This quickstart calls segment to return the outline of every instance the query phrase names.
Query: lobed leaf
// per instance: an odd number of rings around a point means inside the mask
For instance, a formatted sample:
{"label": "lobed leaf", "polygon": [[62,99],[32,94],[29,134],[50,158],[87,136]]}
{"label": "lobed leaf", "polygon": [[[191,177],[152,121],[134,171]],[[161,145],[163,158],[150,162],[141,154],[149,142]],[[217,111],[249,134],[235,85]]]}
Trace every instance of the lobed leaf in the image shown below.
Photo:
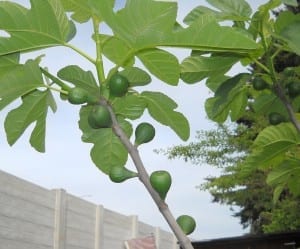
{"label": "lobed leaf", "polygon": [[[97,0],[61,0],[63,6],[66,11],[71,12],[72,12],[71,17],[74,20],[80,23],[84,23],[90,20],[95,13],[95,12],[91,4],[89,3]],[[109,2],[113,7],[115,0],[106,0],[106,2]],[[98,17],[101,21],[101,17],[99,16]]]}
{"label": "lobed leaf", "polygon": [[282,32],[281,32],[280,36],[287,44],[290,49],[297,54],[300,55],[300,36],[299,32],[300,28],[300,21],[297,20],[286,26]]}
{"label": "lobed leaf", "polygon": [[213,10],[210,8],[203,6],[198,6],[191,11],[190,11],[184,19],[183,21],[184,23],[189,25],[196,21],[198,18],[204,15],[209,16],[213,16],[217,19],[223,19],[221,13],[215,10]]}
{"label": "lobed leaf", "polygon": [[36,0],[31,0],[31,9],[28,9],[18,4],[6,1],[0,1],[0,30],[7,31],[10,37],[0,37],[0,55],[3,55],[18,52],[30,51],[53,46],[62,45],[66,43],[75,33],[74,28],[76,27],[70,23],[65,13],[60,0],[42,0],[44,1]]}
{"label": "lobed leaf", "polygon": [[268,184],[275,187],[276,192],[274,192],[274,201],[278,200],[281,193],[284,189],[284,187],[288,187],[291,192],[292,193],[296,195],[300,195],[299,185],[300,169],[299,164],[299,160],[295,159],[289,159],[284,161],[271,171],[268,175],[266,180]]}
{"label": "lobed leaf", "polygon": [[217,122],[221,123],[225,122],[228,116],[230,116],[232,121],[236,120],[243,115],[248,102],[247,91],[245,83],[250,75],[243,73],[235,76],[227,80],[220,85],[216,91],[214,97],[208,98],[205,103],[205,109],[207,114],[209,118]]}
{"label": "lobed leaf", "polygon": [[116,98],[114,102],[113,103],[113,108],[115,112],[116,115],[120,115],[126,118],[133,120],[137,119],[141,117],[145,110],[147,105],[144,99],[142,99],[139,95],[135,94],[131,94],[133,95],[127,95],[121,98]]}
{"label": "lobed leaf", "polygon": [[24,65],[15,63],[17,59],[16,55],[10,55],[6,56],[1,56],[0,59],[1,63],[0,64],[0,110],[5,107],[13,101],[22,96],[36,89],[36,88],[44,86],[43,81],[42,75],[37,61],[29,60]]}
{"label": "lobed leaf", "polygon": [[300,144],[300,136],[294,126],[290,123],[282,123],[275,126],[270,126],[261,131],[254,142],[254,146],[253,151],[246,160],[246,168],[250,169],[254,167],[262,167],[260,168],[268,167],[273,164],[277,165],[281,162],[286,158],[286,152],[296,146]]}
{"label": "lobed leaf", "polygon": [[96,94],[97,95],[99,91],[98,85],[96,81],[92,72],[90,71],[84,71],[83,69],[76,65],[69,65],[59,70],[57,74],[59,78],[60,78],[71,83],[77,87],[83,88],[83,89],[87,90],[90,94],[94,95]]}
{"label": "lobed leaf", "polygon": [[[81,108],[80,113],[79,127],[82,132],[82,141],[93,144],[90,154],[92,159],[95,164],[100,170],[106,174],[109,174],[110,168],[114,166],[124,166],[127,161],[128,155],[128,151],[117,136],[113,132],[111,128],[94,129],[89,126],[88,121],[88,116],[92,106],[85,106]],[[119,122],[122,128],[129,138],[132,133],[132,125],[124,120],[120,119]]]}
{"label": "lobed leaf", "polygon": [[284,105],[280,99],[274,94],[272,93],[268,93],[264,92],[264,93],[255,98],[255,102],[253,104],[253,108],[256,113],[261,114],[266,114],[272,112],[278,112],[284,115],[286,115],[286,109]]}
{"label": "lobed leaf", "polygon": [[166,51],[159,49],[154,49],[156,48],[152,49],[144,50],[138,53],[137,56],[148,70],[155,76],[161,80],[171,85],[177,85],[179,80],[180,74],[180,67],[177,57],[172,54]]}
{"label": "lobed leaf", "polygon": [[105,22],[110,26],[115,34],[116,35],[124,40],[134,48],[147,48],[144,45],[150,37],[152,37],[151,41],[155,40],[159,40],[165,35],[163,34],[173,29],[176,20],[177,12],[177,4],[169,2],[161,2],[150,0],[146,0],[142,1],[138,0],[127,0],[125,7],[116,13],[114,13],[112,8],[104,1],[94,2],[95,7],[100,15],[104,17]]}
{"label": "lobed leaf", "polygon": [[211,0],[213,1],[208,1],[211,5],[220,10],[221,11],[217,11],[207,7],[203,6],[198,6],[195,8],[190,12],[188,14],[184,19],[184,23],[189,24],[191,24],[196,21],[199,17],[208,16],[214,16],[218,21],[231,20],[229,21],[241,22],[248,21],[252,12],[252,10],[249,4],[245,1],[236,1],[232,0],[220,1]]}
{"label": "lobed leaf", "polygon": [[125,70],[120,71],[120,74],[127,78],[131,87],[139,86],[143,86],[147,85],[152,82],[150,81],[152,80],[150,75],[148,73],[141,69],[137,67],[127,67],[123,69]]}
{"label": "lobed leaf", "polygon": [[[94,1],[90,2],[99,16],[107,23],[114,33],[113,37],[101,35],[104,48],[104,52],[109,59],[122,66],[131,65],[133,56],[137,56],[151,73],[161,80],[172,85],[177,85],[180,74],[177,57],[160,48],[164,47],[182,47],[200,51],[211,52],[217,51],[222,52],[231,52],[239,54],[243,54],[252,53],[259,48],[255,41],[248,37],[249,35],[232,28],[220,26],[214,16],[210,15],[206,15],[199,18],[186,28],[182,28],[176,21],[177,11],[177,4],[173,2],[165,2],[149,0],[140,1],[138,0],[127,0],[125,7],[115,12],[109,3],[105,1]],[[202,78],[202,73],[196,73],[183,75],[183,78],[187,81],[198,81],[199,77]],[[119,55],[116,51],[120,52],[122,56]]]}
{"label": "lobed leaf", "polygon": [[214,7],[218,9],[223,13],[229,15],[230,15],[241,18],[239,19],[242,20],[248,20],[252,12],[252,10],[249,4],[249,3],[244,0],[238,0],[240,1],[232,0],[222,0],[224,1],[216,0],[207,0],[208,3]]}
{"label": "lobed leaf", "polygon": [[22,97],[22,104],[18,107],[9,112],[5,120],[4,124],[8,142],[12,146],[20,137],[28,127],[30,125],[35,122],[35,126],[31,134],[30,139],[31,144],[37,151],[41,152],[45,152],[45,142],[46,120],[47,112],[49,107],[56,111],[56,106],[53,104],[55,103],[50,91],[49,90],[43,91],[36,90]]}
{"label": "lobed leaf", "polygon": [[99,35],[101,43],[102,43],[102,51],[106,58],[118,65],[123,66],[131,66],[135,63],[133,49],[123,40],[120,39],[114,36],[106,35],[102,34],[100,35]]}
{"label": "lobed leaf", "polygon": [[195,83],[200,81],[208,77],[221,74],[223,75],[236,63],[237,63],[240,58],[238,57],[215,56],[208,57],[201,56],[190,56],[183,60],[181,67],[181,79],[187,83]]}
{"label": "lobed leaf", "polygon": [[[223,27],[219,25],[214,17],[205,15],[204,17],[200,17],[187,28],[174,29],[176,22],[177,8],[177,4],[173,2],[164,2],[148,0],[141,1],[137,0],[129,0],[124,8],[115,14],[105,1],[99,1],[95,4],[97,10],[104,18],[107,23],[112,29],[115,35],[125,40],[135,48],[139,50],[146,48],[162,46],[183,47],[188,47],[204,51],[236,51],[240,53],[252,51],[258,49],[258,45],[242,33],[229,27]],[[139,9],[138,13],[135,9]]]}
{"label": "lobed leaf", "polygon": [[285,28],[289,25],[296,21],[300,21],[300,16],[298,13],[297,15],[290,11],[281,11],[276,19],[276,20],[274,24],[274,28],[276,33],[279,34],[284,31]]}
{"label": "lobed leaf", "polygon": [[146,92],[142,92],[141,96],[145,99],[149,113],[155,120],[164,125],[168,126],[175,131],[175,132],[181,139],[185,141],[189,138],[190,132],[189,124],[187,119],[180,113],[173,110],[177,108],[177,104],[171,99],[167,96],[162,93],[145,91]]}

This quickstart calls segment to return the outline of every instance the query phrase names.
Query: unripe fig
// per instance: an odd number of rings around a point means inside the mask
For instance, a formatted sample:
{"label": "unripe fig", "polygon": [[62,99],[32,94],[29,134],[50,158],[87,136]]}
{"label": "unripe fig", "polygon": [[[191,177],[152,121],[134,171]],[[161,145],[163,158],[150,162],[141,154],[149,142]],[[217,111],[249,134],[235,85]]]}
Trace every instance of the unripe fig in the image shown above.
{"label": "unripe fig", "polygon": [[171,174],[170,176],[169,172],[162,170],[158,170],[160,171],[154,171],[150,176],[150,181],[151,185],[157,192],[161,198],[161,199],[165,200],[167,194],[170,188],[172,181]]}
{"label": "unripe fig", "polygon": [[139,176],[138,175],[137,173],[130,170],[122,166],[113,166],[110,171],[109,174],[110,180],[116,183],[120,183],[128,179],[135,177]]}
{"label": "unripe fig", "polygon": [[115,74],[110,77],[108,84],[110,91],[111,95],[118,97],[120,97],[126,94],[128,90],[129,84],[127,78],[118,73]]}
{"label": "unripe fig", "polygon": [[290,82],[288,85],[287,83],[287,89],[286,87],[288,95],[293,98],[299,95],[300,93],[300,82],[294,81]]}
{"label": "unripe fig", "polygon": [[260,77],[255,77],[252,82],[253,88],[258,91],[264,90],[264,89],[268,88],[268,84]]}
{"label": "unripe fig", "polygon": [[149,123],[143,122],[138,125],[135,130],[135,145],[138,145],[149,142],[154,138],[155,134],[155,128]]}
{"label": "unripe fig", "polygon": [[180,215],[176,220],[176,221],[182,230],[186,235],[190,234],[194,231],[196,227],[196,223],[193,217],[192,217],[188,215]]}
{"label": "unripe fig", "polygon": [[73,87],[75,88],[71,88],[68,93],[68,101],[72,104],[83,104],[87,101],[88,97],[88,93],[87,91],[83,89],[78,87]]}
{"label": "unripe fig", "polygon": [[91,127],[95,129],[102,128],[107,128],[111,127],[112,123],[112,120],[109,111],[106,106],[100,105],[95,105],[91,111],[88,116],[88,122]]}
{"label": "unripe fig", "polygon": [[294,77],[296,73],[294,68],[292,67],[288,67],[284,69],[283,73],[287,78],[290,77]]}
{"label": "unripe fig", "polygon": [[268,116],[269,122],[271,125],[276,125],[280,124],[280,123],[285,121],[284,116],[279,113],[275,112],[271,112]]}

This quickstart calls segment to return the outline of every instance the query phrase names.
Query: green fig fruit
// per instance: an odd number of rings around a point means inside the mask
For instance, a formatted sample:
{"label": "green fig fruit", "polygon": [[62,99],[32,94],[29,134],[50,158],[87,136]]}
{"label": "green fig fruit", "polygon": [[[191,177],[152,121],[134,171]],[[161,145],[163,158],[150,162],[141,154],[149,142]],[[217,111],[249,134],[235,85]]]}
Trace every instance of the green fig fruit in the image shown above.
{"label": "green fig fruit", "polygon": [[293,81],[288,84],[287,85],[287,92],[289,96],[293,98],[299,95],[300,93],[300,82],[294,81]]}
{"label": "green fig fruit", "polygon": [[118,97],[124,96],[127,92],[128,91],[129,83],[126,77],[125,77],[118,73],[117,73],[113,75],[112,75],[109,80],[108,84],[111,95]]}
{"label": "green fig fruit", "polygon": [[135,145],[138,145],[149,142],[154,138],[155,134],[155,128],[149,123],[143,122],[138,125],[135,130]]}
{"label": "green fig fruit", "polygon": [[180,215],[176,220],[176,221],[184,233],[187,235],[191,234],[195,229],[196,227],[196,223],[193,217],[192,217],[188,215]]}
{"label": "green fig fruit", "polygon": [[95,105],[92,109],[88,116],[88,122],[91,127],[95,129],[102,128],[107,128],[111,127],[112,123],[112,120],[109,111],[106,106],[100,105]]}
{"label": "green fig fruit", "polygon": [[253,88],[258,91],[264,90],[264,89],[268,88],[268,84],[260,77],[255,77],[252,82]]}
{"label": "green fig fruit", "polygon": [[75,88],[71,88],[68,93],[68,101],[72,104],[78,105],[80,104],[84,104],[86,101],[87,103],[88,95],[87,91],[83,89],[78,87],[73,87]]}
{"label": "green fig fruit", "polygon": [[271,112],[268,116],[269,122],[271,125],[277,125],[285,121],[284,116],[279,113],[275,112]]}
{"label": "green fig fruit", "polygon": [[130,170],[122,166],[113,166],[110,171],[109,173],[109,177],[111,180],[112,181],[116,183],[120,183],[128,179],[135,177],[139,176],[138,175],[137,173]]}
{"label": "green fig fruit", "polygon": [[170,176],[169,172],[162,170],[158,170],[160,171],[154,171],[150,176],[150,181],[151,185],[157,192],[161,198],[161,199],[165,200],[167,194],[170,188],[172,181],[171,174]]}
{"label": "green fig fruit", "polygon": [[284,76],[286,76],[288,79],[290,77],[294,77],[296,75],[295,68],[291,67],[286,67],[288,68],[285,68],[283,72]]}

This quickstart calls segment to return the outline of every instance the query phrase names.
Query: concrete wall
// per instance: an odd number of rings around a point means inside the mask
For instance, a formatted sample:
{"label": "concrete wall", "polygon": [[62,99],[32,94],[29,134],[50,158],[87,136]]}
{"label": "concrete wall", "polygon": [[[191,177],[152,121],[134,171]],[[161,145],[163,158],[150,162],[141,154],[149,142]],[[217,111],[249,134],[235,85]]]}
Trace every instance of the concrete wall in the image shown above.
{"label": "concrete wall", "polygon": [[177,249],[176,239],[171,233],[164,231],[159,228],[146,224],[138,220],[137,216],[127,216],[107,209],[100,205],[96,205],[66,193],[66,191],[61,189],[53,190],[48,190],[1,171],[0,172],[0,249],[124,249],[124,240],[154,234],[159,249]]}

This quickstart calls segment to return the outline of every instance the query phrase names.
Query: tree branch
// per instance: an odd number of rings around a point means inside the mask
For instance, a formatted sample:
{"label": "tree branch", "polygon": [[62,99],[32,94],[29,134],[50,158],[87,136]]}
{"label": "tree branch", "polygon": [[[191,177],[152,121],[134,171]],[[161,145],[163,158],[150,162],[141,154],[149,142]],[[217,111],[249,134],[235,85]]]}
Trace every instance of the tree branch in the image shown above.
{"label": "tree branch", "polygon": [[287,111],[289,116],[290,120],[299,133],[300,133],[300,125],[295,115],[294,110],[291,104],[288,99],[284,93],[284,91],[279,83],[275,83],[277,84],[274,84],[274,89],[276,94],[283,103],[286,108]]}
{"label": "tree branch", "polygon": [[113,131],[127,149],[133,161],[138,172],[139,179],[144,185],[154,201],[158,208],[161,213],[169,225],[178,240],[182,249],[193,249],[191,242],[187,236],[183,233],[181,229],[177,223],[168,206],[165,201],[161,199],[159,195],[152,187],[149,178],[149,176],[144,165],[137,149],[130,141],[127,136],[123,131],[118,122],[111,106],[105,99],[101,99],[100,103],[108,108],[111,115],[113,125],[112,126]]}

